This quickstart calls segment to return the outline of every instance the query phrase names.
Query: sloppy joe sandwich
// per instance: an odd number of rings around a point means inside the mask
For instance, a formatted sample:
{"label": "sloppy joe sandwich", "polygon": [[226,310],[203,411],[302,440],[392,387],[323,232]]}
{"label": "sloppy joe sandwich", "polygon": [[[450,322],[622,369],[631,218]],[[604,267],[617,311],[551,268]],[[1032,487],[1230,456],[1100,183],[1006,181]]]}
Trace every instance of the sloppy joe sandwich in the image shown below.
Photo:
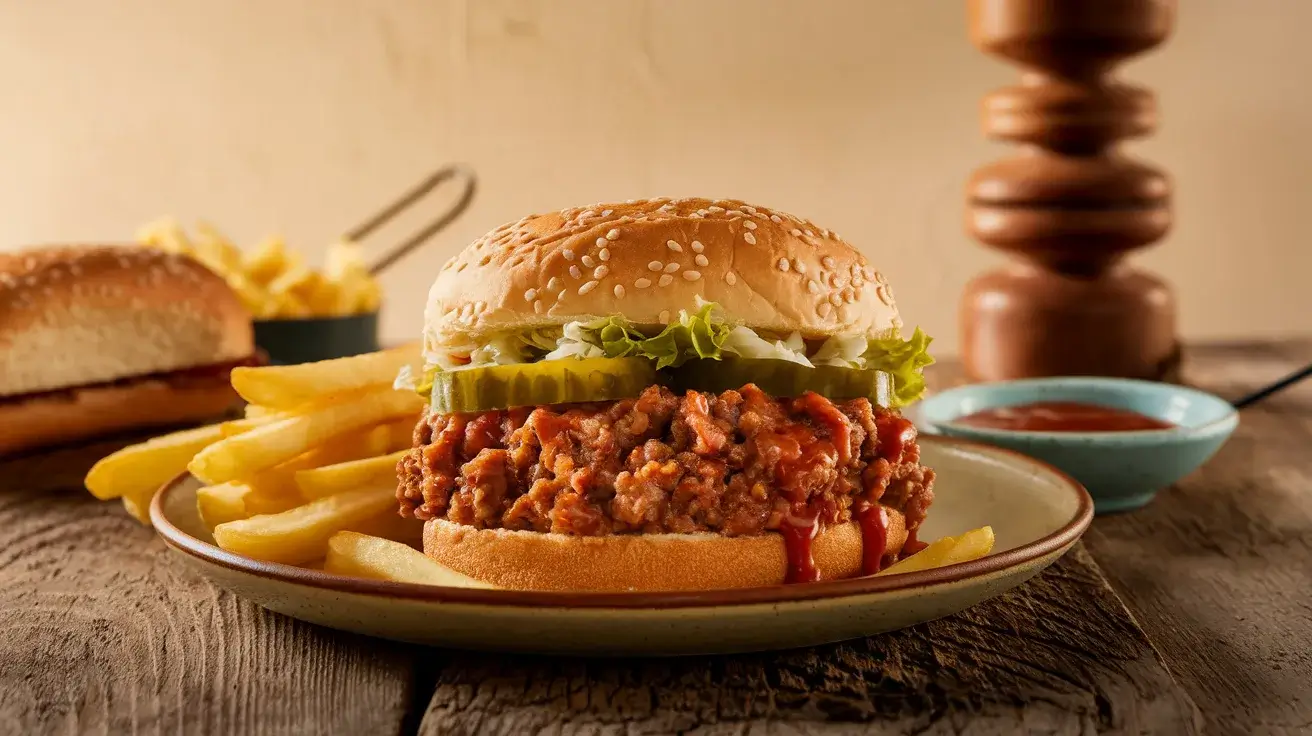
{"label": "sloppy joe sandwich", "polygon": [[888,283],[868,259],[836,233],[785,213],[732,200],[652,199],[561,210],[501,225],[445,264],[430,291],[425,317],[423,369],[397,379],[429,400],[409,451],[398,464],[400,513],[424,520],[424,552],[452,570],[499,587],[546,590],[700,590],[814,581],[874,573],[920,548],[916,536],[933,500],[934,472],[921,465],[915,427],[898,410],[921,396],[929,337],[904,328]]}
{"label": "sloppy joe sandwich", "polygon": [[0,255],[0,456],[133,429],[192,423],[223,414],[239,400],[229,383],[230,369],[252,362],[255,351],[250,318],[236,295],[221,278],[188,257],[140,247],[75,246],[40,248]]}

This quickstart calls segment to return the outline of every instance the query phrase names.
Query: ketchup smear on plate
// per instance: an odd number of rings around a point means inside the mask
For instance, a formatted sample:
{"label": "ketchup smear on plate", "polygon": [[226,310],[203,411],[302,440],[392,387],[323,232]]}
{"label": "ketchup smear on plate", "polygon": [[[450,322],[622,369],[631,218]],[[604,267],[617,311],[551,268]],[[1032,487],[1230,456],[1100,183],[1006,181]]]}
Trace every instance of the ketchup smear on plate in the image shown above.
{"label": "ketchup smear on plate", "polygon": [[1129,410],[1086,403],[1051,401],[992,408],[957,418],[955,423],[998,430],[1057,432],[1106,432],[1160,430],[1175,428],[1174,424]]}

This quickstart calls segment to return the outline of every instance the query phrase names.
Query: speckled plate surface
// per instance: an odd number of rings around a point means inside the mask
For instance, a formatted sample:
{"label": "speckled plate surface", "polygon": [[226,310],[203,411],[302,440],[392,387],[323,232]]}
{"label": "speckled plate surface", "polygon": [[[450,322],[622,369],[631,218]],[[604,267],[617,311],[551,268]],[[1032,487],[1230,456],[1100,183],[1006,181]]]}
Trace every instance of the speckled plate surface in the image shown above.
{"label": "speckled plate surface", "polygon": [[456,648],[587,655],[676,655],[786,649],[876,634],[952,614],[1019,585],[1055,561],[1076,542],[1091,521],[1094,505],[1082,487],[1058,470],[1014,452],[955,439],[922,437],[922,462],[937,471],[936,499],[920,537],[929,540],[991,524],[997,537],[993,554],[972,562],[901,575],[735,590],[652,594],[540,592],[460,589],[359,579],[255,560],[218,549],[196,512],[197,480],[184,476],[167,485],[152,503],[151,516],[159,535],[185,561],[216,584],[273,611],[324,626],[396,640]]}

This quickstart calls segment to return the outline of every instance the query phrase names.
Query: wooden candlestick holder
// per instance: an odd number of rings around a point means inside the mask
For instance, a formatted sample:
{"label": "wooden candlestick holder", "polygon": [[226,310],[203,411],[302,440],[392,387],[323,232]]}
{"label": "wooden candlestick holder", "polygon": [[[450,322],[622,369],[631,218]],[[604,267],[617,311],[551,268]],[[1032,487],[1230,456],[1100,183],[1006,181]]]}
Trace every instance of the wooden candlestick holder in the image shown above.
{"label": "wooden candlestick holder", "polygon": [[987,136],[1021,144],[1019,154],[977,170],[968,185],[967,228],[980,241],[1014,257],[1012,264],[974,279],[965,290],[961,314],[963,362],[969,378],[979,381],[1055,375],[1094,375],[1173,380],[1178,376],[1180,357],[1173,295],[1163,280],[1126,266],[1124,256],[1161,238],[1171,225],[1170,184],[1165,174],[1116,152],[1117,141],[1150,133],[1158,120],[1153,94],[1114,80],[1110,72],[1119,62],[1163,43],[1174,24],[1174,0],[969,0],[970,35],[977,48],[1017,63],[1023,70],[1021,84],[988,94],[983,103],[982,125]]}

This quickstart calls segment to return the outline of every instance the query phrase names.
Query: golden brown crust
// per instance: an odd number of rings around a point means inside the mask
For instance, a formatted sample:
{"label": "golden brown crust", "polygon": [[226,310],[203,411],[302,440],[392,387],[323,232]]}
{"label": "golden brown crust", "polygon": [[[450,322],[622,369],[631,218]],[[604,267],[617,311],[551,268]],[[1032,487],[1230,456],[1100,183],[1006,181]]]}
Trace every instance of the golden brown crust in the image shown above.
{"label": "golden brown crust", "polygon": [[856,249],[833,232],[788,214],[731,200],[661,198],[575,208],[526,217],[493,230],[447,262],[431,289],[426,314],[426,338],[430,347],[498,331],[553,326],[591,317],[622,314],[637,325],[655,325],[667,321],[681,309],[694,310],[697,297],[718,303],[727,314],[753,328],[815,336],[861,333],[883,336],[901,325],[888,283]]}
{"label": "golden brown crust", "polygon": [[92,387],[0,403],[0,456],[107,435],[126,430],[196,423],[220,417],[237,403],[238,397],[227,382],[222,380],[183,386],[172,386],[161,380],[147,380],[128,384]]}
{"label": "golden brown crust", "polygon": [[243,359],[255,352],[250,315],[222,278],[188,257],[139,246],[57,246],[0,255],[0,396],[14,396]]}
{"label": "golden brown crust", "polygon": [[[756,536],[727,537],[715,534],[632,534],[586,537],[519,531],[483,530],[438,519],[424,523],[424,553],[455,571],[501,588],[526,590],[650,592],[754,587],[784,583],[787,566],[783,537],[775,532]],[[823,579],[840,579],[858,575],[862,560],[862,537],[858,524],[850,523],[824,528],[813,542],[813,556]],[[900,512],[889,510],[888,554],[900,551],[906,540],[905,519]]]}

